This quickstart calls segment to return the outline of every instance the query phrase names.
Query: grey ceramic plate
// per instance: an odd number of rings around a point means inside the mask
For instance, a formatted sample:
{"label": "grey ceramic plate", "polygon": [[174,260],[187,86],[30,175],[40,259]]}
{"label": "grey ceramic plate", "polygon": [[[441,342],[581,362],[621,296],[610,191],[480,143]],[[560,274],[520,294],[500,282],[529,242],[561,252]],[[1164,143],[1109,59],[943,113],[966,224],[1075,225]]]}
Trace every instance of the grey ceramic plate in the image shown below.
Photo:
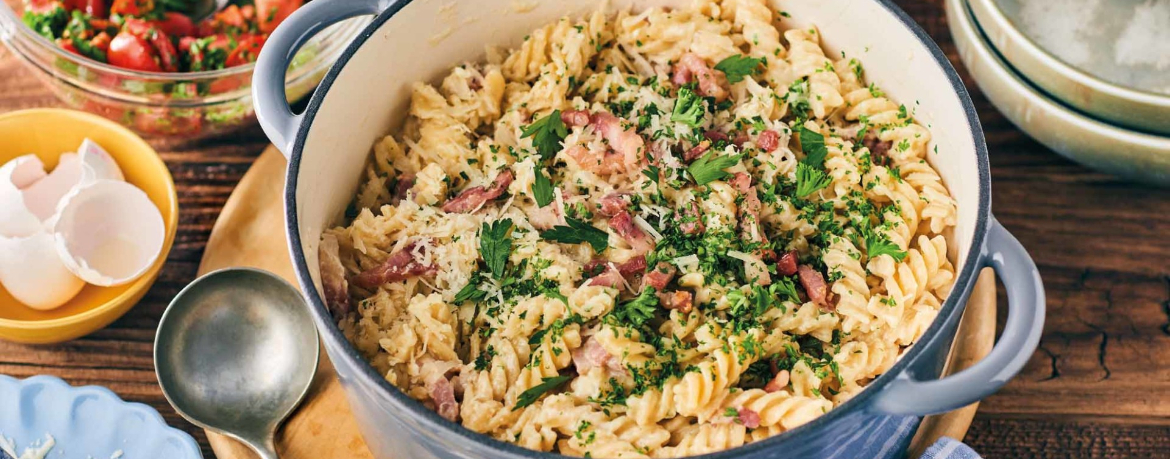
{"label": "grey ceramic plate", "polygon": [[1096,169],[1149,183],[1170,185],[1170,138],[1135,132],[1090,118],[1051,99],[1021,78],[992,48],[977,26],[965,0],[946,0],[948,23],[960,55],[966,67],[987,97],[1013,123],[1043,144],[1069,158]]}
{"label": "grey ceramic plate", "polygon": [[1022,76],[1057,99],[1090,115],[1121,126],[1155,133],[1170,134],[1170,29],[1166,25],[1170,20],[1170,0],[969,0],[970,8],[978,25],[999,54]]}

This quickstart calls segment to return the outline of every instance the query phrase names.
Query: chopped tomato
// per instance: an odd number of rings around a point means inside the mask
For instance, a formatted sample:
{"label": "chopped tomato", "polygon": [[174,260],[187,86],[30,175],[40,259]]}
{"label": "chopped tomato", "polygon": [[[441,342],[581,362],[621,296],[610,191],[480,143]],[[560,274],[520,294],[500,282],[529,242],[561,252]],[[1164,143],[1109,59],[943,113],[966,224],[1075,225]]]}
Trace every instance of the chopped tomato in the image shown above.
{"label": "chopped tomato", "polygon": [[265,40],[264,36],[251,36],[247,37],[242,37],[237,46],[228,56],[226,63],[227,68],[246,64],[256,60]]}
{"label": "chopped tomato", "polygon": [[260,30],[266,33],[272,32],[277,26],[297,9],[303,5],[303,0],[255,0],[255,8]]}
{"label": "chopped tomato", "polygon": [[177,51],[169,37],[163,32],[156,29],[152,29],[152,33],[148,40],[157,53],[161,67],[166,72],[179,72],[179,60]]}
{"label": "chopped tomato", "polygon": [[91,45],[100,50],[104,53],[108,53],[111,41],[111,37],[105,31],[100,32],[90,40]]}
{"label": "chopped tomato", "polygon": [[26,3],[26,11],[38,14],[50,13],[51,12],[58,8],[64,8],[64,5],[60,1],[54,0],[28,0]]}
{"label": "chopped tomato", "polygon": [[176,37],[186,37],[194,35],[197,31],[194,23],[189,16],[180,13],[172,12],[166,12],[161,20],[150,21],[150,23],[169,36]]}
{"label": "chopped tomato", "polygon": [[114,0],[110,8],[110,13],[125,16],[141,16],[155,10],[154,0]]}
{"label": "chopped tomato", "polygon": [[157,59],[157,54],[154,48],[144,39],[128,31],[122,31],[113,38],[109,45],[108,58],[110,64],[115,66],[135,70],[157,72],[163,70]]}
{"label": "chopped tomato", "polygon": [[246,19],[237,5],[230,5],[214,15],[213,20],[217,25],[219,27],[232,27],[240,29],[244,29],[246,26]]}
{"label": "chopped tomato", "polygon": [[95,18],[106,18],[108,14],[106,0],[66,0],[65,3],[66,8],[71,11],[75,10],[79,10]]}
{"label": "chopped tomato", "polygon": [[73,54],[82,55],[73,43],[71,39],[61,38],[56,40],[56,44],[61,48]]}

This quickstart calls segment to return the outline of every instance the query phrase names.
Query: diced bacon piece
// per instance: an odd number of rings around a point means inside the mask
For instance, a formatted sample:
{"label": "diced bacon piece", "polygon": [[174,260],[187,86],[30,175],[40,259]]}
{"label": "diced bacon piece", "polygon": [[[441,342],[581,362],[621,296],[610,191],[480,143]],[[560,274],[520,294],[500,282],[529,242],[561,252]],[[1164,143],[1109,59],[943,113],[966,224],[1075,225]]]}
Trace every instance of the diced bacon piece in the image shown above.
{"label": "diced bacon piece", "polygon": [[621,119],[608,112],[596,112],[590,118],[590,123],[608,144],[613,151],[621,156],[627,166],[633,166],[639,163],[642,159],[645,141],[636,131],[636,127],[632,125],[624,126]]}
{"label": "diced bacon piece", "polygon": [[585,340],[580,347],[571,351],[571,357],[579,375],[588,372],[591,368],[603,367],[617,373],[626,373],[626,370],[618,358],[609,354],[599,342],[591,337]]}
{"label": "diced bacon piece", "polygon": [[777,273],[782,276],[790,276],[797,273],[798,256],[796,251],[789,251],[782,255],[777,262],[776,266],[777,268]]}
{"label": "diced bacon piece", "polygon": [[780,370],[775,374],[774,378],[765,385],[764,390],[769,393],[777,392],[783,390],[789,383],[790,375],[788,370]]}
{"label": "diced bacon piece", "polygon": [[588,285],[597,285],[606,287],[619,288],[623,287],[625,283],[624,280],[632,276],[641,274],[646,271],[647,266],[645,256],[639,255],[619,264],[615,264],[603,259],[595,259],[586,264],[584,270],[586,274],[601,272],[589,279]]}
{"label": "diced bacon piece", "polygon": [[698,144],[684,152],[684,161],[688,162],[688,163],[703,156],[709,149],[711,145],[711,140],[701,140]]}
{"label": "diced bacon piece", "polygon": [[643,277],[643,290],[647,287],[652,287],[658,292],[662,292],[677,273],[677,269],[669,263],[663,262],[659,262],[655,268],[647,272]]}
{"label": "diced bacon piece", "polygon": [[442,417],[453,422],[457,421],[460,412],[459,405],[455,397],[454,387],[448,379],[444,377],[437,377],[427,382],[427,387],[431,398],[435,405],[435,411]]}
{"label": "diced bacon piece", "polygon": [[742,195],[743,199],[739,209],[740,231],[750,240],[766,244],[768,240],[763,230],[760,219],[762,205],[755,188],[751,185],[752,177],[746,173],[738,172],[733,177],[729,183],[735,189]]}
{"label": "diced bacon piece", "polygon": [[622,263],[617,265],[618,271],[625,277],[631,276],[637,274],[641,274],[646,271],[647,265],[645,257],[642,255],[637,255]]}
{"label": "diced bacon piece", "polygon": [[632,215],[627,211],[623,210],[609,219],[609,225],[631,248],[636,255],[642,255],[653,250],[655,246],[653,239],[634,223]]}
{"label": "diced bacon piece", "polygon": [[442,207],[445,212],[456,213],[469,213],[475,211],[488,201],[498,198],[503,194],[514,179],[513,173],[510,169],[506,169],[498,174],[490,185],[486,187],[479,186],[465,190],[455,197],[447,201]]}
{"label": "diced bacon piece", "polygon": [[699,56],[693,53],[688,53],[683,55],[675,65],[673,70],[672,81],[676,85],[681,86],[697,80],[699,94],[706,97],[711,97],[719,101],[727,99],[729,92],[729,84],[724,73],[712,68]]}
{"label": "diced bacon piece", "polygon": [[600,208],[599,213],[607,217],[611,217],[623,211],[628,210],[631,204],[629,197],[629,193],[619,192],[614,192],[603,196],[600,200]]}
{"label": "diced bacon piece", "polygon": [[395,186],[392,198],[392,204],[396,204],[406,198],[410,189],[412,188],[416,181],[415,174],[411,173],[403,173],[398,178],[398,180]]}
{"label": "diced bacon piece", "polygon": [[765,151],[770,152],[774,151],[779,147],[780,137],[776,131],[770,129],[762,131],[759,135],[756,142],[759,147]]}
{"label": "diced bacon piece", "polygon": [[691,235],[697,235],[702,233],[705,229],[699,207],[697,203],[693,201],[686,205],[680,213],[680,219],[679,228],[684,234]]}
{"label": "diced bacon piece", "polygon": [[739,131],[731,141],[731,143],[737,147],[742,148],[743,144],[747,142],[750,139],[747,133],[743,131]]}
{"label": "diced bacon piece", "polygon": [[821,273],[810,266],[802,264],[798,266],[798,276],[801,283],[810,300],[815,303],[823,307],[830,306],[826,281]]}
{"label": "diced bacon piece", "polygon": [[704,137],[712,142],[724,141],[725,142],[730,142],[730,138],[727,134],[717,131],[712,130],[704,132]]}
{"label": "diced bacon piece", "polygon": [[582,110],[567,110],[562,112],[561,113],[561,119],[564,124],[570,127],[580,127],[588,125],[590,121],[590,116],[588,111]]}
{"label": "diced bacon piece", "polygon": [[437,268],[432,265],[425,265],[416,261],[413,253],[421,244],[421,240],[416,240],[407,244],[401,249],[391,254],[381,265],[354,276],[352,280],[353,284],[363,288],[375,288],[389,282],[396,282],[420,275],[433,274]]}
{"label": "diced bacon piece", "polygon": [[862,141],[863,145],[870,151],[871,160],[874,164],[883,166],[888,165],[889,159],[888,153],[893,145],[891,141],[882,141],[874,132],[867,132]]}
{"label": "diced bacon piece", "polygon": [[327,306],[335,318],[339,319],[347,315],[350,311],[350,300],[348,290],[348,282],[345,276],[345,270],[340,258],[338,240],[334,234],[325,234],[322,238],[319,248],[319,256],[320,274],[324,296]]}
{"label": "diced bacon piece", "polygon": [[[605,261],[602,267],[602,271],[598,274],[590,278],[586,281],[585,285],[599,286],[613,288],[620,288],[624,283],[624,279],[619,270],[615,266]],[[587,265],[585,273],[591,273],[596,267],[590,269]]]}
{"label": "diced bacon piece", "polygon": [[738,411],[737,422],[750,429],[758,428],[761,420],[760,415],[756,412],[747,408],[740,408]]}
{"label": "diced bacon piece", "polygon": [[693,307],[693,294],[688,291],[681,290],[677,291],[658,293],[659,302],[662,307],[669,310],[677,310],[682,313],[689,313]]}

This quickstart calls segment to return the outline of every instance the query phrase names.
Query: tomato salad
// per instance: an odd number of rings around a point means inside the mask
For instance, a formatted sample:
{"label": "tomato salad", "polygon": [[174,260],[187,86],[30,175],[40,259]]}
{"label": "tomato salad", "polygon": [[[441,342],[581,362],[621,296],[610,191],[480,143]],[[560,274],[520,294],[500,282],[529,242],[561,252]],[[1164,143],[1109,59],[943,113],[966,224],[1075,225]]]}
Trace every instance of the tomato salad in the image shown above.
{"label": "tomato salad", "polygon": [[26,25],[67,51],[120,68],[151,72],[194,72],[223,69],[254,62],[269,33],[302,4],[304,0],[232,0],[230,5],[197,23],[189,15],[190,2],[186,0],[25,0],[23,20]]}

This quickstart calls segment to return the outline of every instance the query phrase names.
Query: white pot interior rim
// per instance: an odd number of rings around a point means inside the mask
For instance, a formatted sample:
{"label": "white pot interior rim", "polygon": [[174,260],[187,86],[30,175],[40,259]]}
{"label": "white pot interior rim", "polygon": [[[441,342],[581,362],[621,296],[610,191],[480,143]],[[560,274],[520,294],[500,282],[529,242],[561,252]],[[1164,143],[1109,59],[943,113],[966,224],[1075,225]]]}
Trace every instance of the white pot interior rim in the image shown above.
{"label": "white pot interior rim", "polygon": [[[360,385],[375,385],[380,388],[382,399],[428,427],[439,429],[514,457],[568,457],[528,449],[473,432],[443,418],[408,396],[385,380],[347,340],[335,323],[314,283],[314,267],[310,267],[300,229],[297,194],[305,145],[316,117],[326,97],[346,65],[371,37],[414,0],[402,0],[393,3],[373,20],[348,46],[324,78],[311,98],[295,137],[287,170],[285,194],[285,211],[286,231],[295,271],[328,349],[341,352],[330,352],[330,357],[343,359],[346,365],[362,369],[358,376]],[[890,0],[869,0],[883,9],[914,37],[927,52],[933,63],[945,73],[949,88],[960,101],[968,135],[973,145],[977,172],[977,208],[970,241],[961,268],[956,273],[955,286],[943,304],[938,317],[921,338],[891,369],[870,383],[869,387],[850,400],[807,424],[760,442],[702,456],[706,458],[724,458],[758,452],[817,429],[861,407],[885,385],[907,369],[929,346],[951,344],[938,342],[943,323],[962,313],[961,303],[965,304],[967,294],[974,283],[978,269],[984,266],[982,252],[991,217],[990,176],[987,147],[976,109],[963,82],[941,49],[913,19]]]}

